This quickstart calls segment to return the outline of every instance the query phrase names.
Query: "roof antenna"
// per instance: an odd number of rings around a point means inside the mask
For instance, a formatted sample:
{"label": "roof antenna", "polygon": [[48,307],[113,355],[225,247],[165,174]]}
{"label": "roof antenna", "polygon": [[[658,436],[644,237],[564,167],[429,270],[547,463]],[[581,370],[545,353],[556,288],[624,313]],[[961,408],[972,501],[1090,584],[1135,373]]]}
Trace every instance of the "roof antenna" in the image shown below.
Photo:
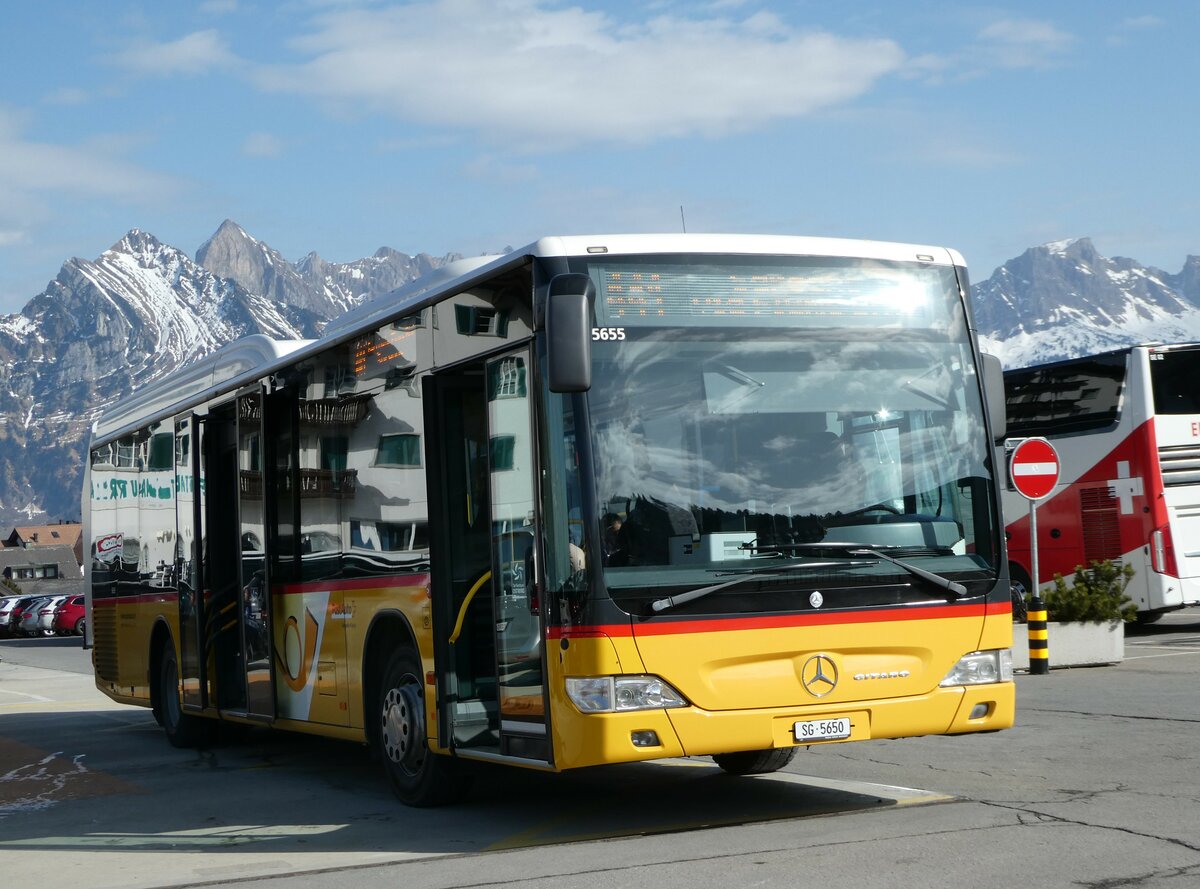
{"label": "roof antenna", "polygon": [[684,208],[682,204],[680,206],[681,221],[682,229],[683,233],[686,233],[686,220],[684,214]]}

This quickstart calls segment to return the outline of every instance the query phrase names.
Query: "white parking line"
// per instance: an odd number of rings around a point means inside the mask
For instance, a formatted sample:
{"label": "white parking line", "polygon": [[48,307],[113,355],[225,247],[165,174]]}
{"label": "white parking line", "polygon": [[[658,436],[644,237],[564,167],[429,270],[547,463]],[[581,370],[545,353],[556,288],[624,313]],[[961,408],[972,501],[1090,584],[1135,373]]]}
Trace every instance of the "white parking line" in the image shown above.
{"label": "white parking line", "polygon": [[0,689],[0,694],[16,695],[36,701],[41,702],[48,703],[53,701],[53,699],[33,694],[8,690]]}
{"label": "white parking line", "polygon": [[1126,655],[1123,660],[1161,658],[1192,655],[1193,656],[1200,654],[1200,651],[1177,651],[1173,653],[1166,654],[1135,655],[1135,656]]}

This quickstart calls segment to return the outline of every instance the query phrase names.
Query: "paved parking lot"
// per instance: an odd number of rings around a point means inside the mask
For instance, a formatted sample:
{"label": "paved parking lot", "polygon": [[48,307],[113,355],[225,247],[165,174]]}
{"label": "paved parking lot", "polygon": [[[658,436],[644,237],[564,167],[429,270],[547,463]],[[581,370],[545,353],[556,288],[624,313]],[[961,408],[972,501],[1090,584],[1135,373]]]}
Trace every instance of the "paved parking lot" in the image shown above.
{"label": "paved parking lot", "polygon": [[263,886],[460,885],[660,886],[809,885],[816,874],[822,886],[1010,886],[1027,879],[1041,886],[1152,887],[1200,884],[1200,754],[1195,743],[1200,722],[1200,611],[1192,610],[1130,635],[1123,664],[1018,678],[1018,727],[994,735],[830,745],[808,749],[781,776],[730,780],[704,760],[610,768],[559,776],[488,769],[465,804],[449,809],[419,812],[395,804],[358,746],[264,732],[240,736],[201,752],[170,749],[147,711],[112,704],[92,689],[84,652],[57,639],[43,645],[0,642],[0,870],[7,886],[177,886],[245,880]]}

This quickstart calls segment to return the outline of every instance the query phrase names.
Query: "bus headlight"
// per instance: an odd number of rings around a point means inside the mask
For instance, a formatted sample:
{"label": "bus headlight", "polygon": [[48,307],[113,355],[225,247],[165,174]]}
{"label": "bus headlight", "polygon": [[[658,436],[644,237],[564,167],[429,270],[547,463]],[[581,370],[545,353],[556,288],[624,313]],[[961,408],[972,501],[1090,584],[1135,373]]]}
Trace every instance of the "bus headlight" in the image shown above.
{"label": "bus headlight", "polygon": [[978,651],[963,656],[939,684],[943,687],[989,684],[1013,680],[1012,655],[1010,648],[1000,650]]}
{"label": "bus headlight", "polygon": [[659,677],[643,675],[639,676],[622,676],[566,678],[566,688],[568,695],[577,708],[584,713],[629,711],[683,707],[686,703],[681,694]]}

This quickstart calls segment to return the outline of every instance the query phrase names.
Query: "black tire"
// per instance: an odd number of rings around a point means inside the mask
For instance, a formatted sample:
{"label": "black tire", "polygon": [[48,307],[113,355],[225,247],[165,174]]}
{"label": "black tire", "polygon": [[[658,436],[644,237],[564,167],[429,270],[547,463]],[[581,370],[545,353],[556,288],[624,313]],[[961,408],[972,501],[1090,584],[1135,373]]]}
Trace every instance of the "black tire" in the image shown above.
{"label": "black tire", "polygon": [[433,807],[457,801],[466,790],[467,780],[459,763],[429,750],[424,695],[424,674],[416,653],[406,647],[393,652],[384,670],[375,705],[377,722],[375,742],[387,777],[395,795],[405,804],[414,807]]}
{"label": "black tire", "polygon": [[1136,623],[1141,626],[1145,626],[1153,624],[1159,621],[1166,612],[1160,611],[1154,612],[1138,612],[1136,619]]}
{"label": "black tire", "polygon": [[713,755],[713,759],[722,770],[729,774],[737,776],[769,773],[777,771],[792,761],[798,749],[794,747],[789,747]]}
{"label": "black tire", "polygon": [[86,619],[82,617],[75,622],[74,629],[74,635],[83,636],[85,631]]}
{"label": "black tire", "polygon": [[214,723],[205,718],[186,713],[182,709],[179,691],[178,667],[172,644],[168,641],[164,646],[159,662],[159,701],[155,711],[171,745],[178,748],[190,748],[204,746],[209,743],[213,735]]}

